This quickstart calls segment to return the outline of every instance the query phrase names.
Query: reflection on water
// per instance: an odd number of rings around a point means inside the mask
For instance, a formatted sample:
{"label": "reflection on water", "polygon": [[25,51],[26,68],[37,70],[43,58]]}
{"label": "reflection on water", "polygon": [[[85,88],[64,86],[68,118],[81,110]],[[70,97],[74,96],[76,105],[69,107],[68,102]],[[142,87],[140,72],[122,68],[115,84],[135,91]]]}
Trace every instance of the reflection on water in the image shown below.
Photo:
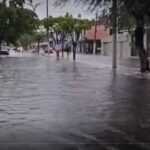
{"label": "reflection on water", "polygon": [[58,150],[107,150],[115,148],[124,150],[123,145],[118,144],[137,143],[141,144],[126,146],[126,149],[145,149],[146,146],[141,143],[149,143],[149,133],[150,122],[149,117],[150,113],[149,109],[150,105],[149,101],[150,97],[149,89],[150,85],[149,82],[132,76],[127,76],[122,73],[115,73],[111,70],[109,62],[104,58],[99,62],[103,64],[105,59],[105,65],[99,65],[102,67],[96,67],[90,66],[86,58],[84,61],[72,62],[67,59],[57,61],[54,57],[31,56],[33,57],[18,57],[0,58],[0,134],[0,146],[4,149],[38,149],[43,150],[47,149]]}

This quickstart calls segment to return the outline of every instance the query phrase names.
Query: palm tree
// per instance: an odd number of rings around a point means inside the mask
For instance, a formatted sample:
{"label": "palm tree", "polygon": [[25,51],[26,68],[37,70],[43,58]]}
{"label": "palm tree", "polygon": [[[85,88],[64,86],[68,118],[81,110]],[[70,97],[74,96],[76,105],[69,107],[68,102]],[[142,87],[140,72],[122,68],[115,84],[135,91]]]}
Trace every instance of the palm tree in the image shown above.
{"label": "palm tree", "polygon": [[41,2],[33,4],[33,0],[29,0],[29,1],[28,5],[33,8],[32,9],[35,13],[37,8],[37,7],[41,5],[43,2]]}

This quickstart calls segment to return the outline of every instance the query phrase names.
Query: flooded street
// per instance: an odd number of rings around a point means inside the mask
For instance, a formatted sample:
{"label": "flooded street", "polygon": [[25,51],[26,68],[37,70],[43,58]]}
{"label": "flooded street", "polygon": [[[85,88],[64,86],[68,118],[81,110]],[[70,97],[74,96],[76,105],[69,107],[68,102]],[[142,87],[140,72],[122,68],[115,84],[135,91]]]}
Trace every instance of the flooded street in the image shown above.
{"label": "flooded street", "polygon": [[0,58],[0,142],[0,149],[5,150],[9,149],[14,150],[134,150],[146,150],[150,149],[150,95],[150,80],[145,80],[140,77],[137,59],[126,60],[119,62],[120,65],[118,71],[111,70],[111,59],[106,57],[96,56],[82,56],[82,55],[77,58],[77,62],[72,62],[72,57],[64,59],[56,60],[55,57],[36,56],[16,57],[12,57]]}

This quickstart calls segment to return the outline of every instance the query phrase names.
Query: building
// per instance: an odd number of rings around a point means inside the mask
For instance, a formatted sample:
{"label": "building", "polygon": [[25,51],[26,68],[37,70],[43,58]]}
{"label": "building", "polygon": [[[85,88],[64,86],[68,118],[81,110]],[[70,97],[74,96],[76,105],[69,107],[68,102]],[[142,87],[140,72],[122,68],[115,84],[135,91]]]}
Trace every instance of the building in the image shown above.
{"label": "building", "polygon": [[91,28],[92,29],[90,29],[86,31],[82,34],[82,37],[80,41],[80,52],[85,53],[91,53],[92,55],[93,51],[94,43],[96,40],[96,53],[101,53],[102,49],[101,50],[102,46],[102,40],[105,39],[109,38],[109,29],[105,28],[105,26],[103,25],[97,25],[96,28],[94,24]]}
{"label": "building", "polygon": [[[96,44],[97,52],[100,52],[100,54],[106,56],[112,56],[113,49],[113,38],[112,34],[111,29],[104,27],[106,26],[102,24],[98,24],[97,26],[93,25],[90,30],[85,31],[82,39],[80,42],[80,52],[89,53],[93,54],[93,48],[94,42],[96,39]],[[125,58],[133,56],[138,56],[138,52],[135,47],[135,38],[133,34],[131,34],[127,31],[119,31],[118,35],[117,50],[117,56],[121,58]],[[148,31],[145,33],[144,42],[145,47],[147,50],[148,56],[150,56],[150,34]],[[100,51],[99,50],[100,48]]]}

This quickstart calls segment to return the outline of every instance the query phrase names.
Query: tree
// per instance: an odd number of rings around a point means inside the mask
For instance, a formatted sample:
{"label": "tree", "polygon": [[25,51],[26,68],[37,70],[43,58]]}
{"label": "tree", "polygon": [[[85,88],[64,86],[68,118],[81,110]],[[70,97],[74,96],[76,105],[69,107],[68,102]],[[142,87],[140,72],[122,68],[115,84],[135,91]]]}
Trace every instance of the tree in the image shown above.
{"label": "tree", "polygon": [[29,45],[34,41],[33,36],[28,34],[23,34],[19,39],[18,41],[19,45],[23,46],[24,49],[27,50]]}
{"label": "tree", "polygon": [[144,37],[145,27],[148,22],[149,22],[150,12],[149,8],[150,2],[149,0],[145,0],[144,3],[140,0],[136,1],[130,0],[132,1],[126,0],[124,1],[124,5],[125,5],[127,9],[129,14],[131,14],[135,19],[136,23],[135,34],[134,32],[135,36],[135,45],[139,53],[141,65],[141,72],[143,72],[150,71],[148,58],[147,57],[147,53],[144,47]]}
{"label": "tree", "polygon": [[55,43],[56,41],[54,35],[53,27],[56,22],[56,18],[55,18],[51,16],[47,17],[49,18],[45,18],[40,22],[43,24],[44,28],[48,30],[49,31],[50,31],[52,37]]}
{"label": "tree", "polygon": [[21,37],[21,35],[26,33],[31,34],[38,26],[38,18],[36,14],[32,11],[28,9],[23,8],[23,5],[24,1],[18,0],[11,0],[10,2],[10,6],[6,6],[6,1],[0,2],[0,46],[4,40],[7,44],[12,43],[12,44],[16,44],[17,40]]}
{"label": "tree", "polygon": [[55,24],[53,26],[53,31],[55,32],[56,36],[55,35],[56,40],[55,38],[56,44],[57,42],[61,43],[62,47],[62,59],[64,55],[64,42],[66,41],[64,41],[66,37],[65,22],[65,18],[63,17],[59,17],[55,19]]}
{"label": "tree", "polygon": [[67,24],[67,32],[69,33],[71,42],[73,47],[73,60],[76,60],[76,50],[79,39],[82,32],[83,31],[89,29],[91,27],[91,23],[90,21],[85,19],[85,20],[78,19],[71,17],[73,16],[68,16],[67,18],[66,16]]}
{"label": "tree", "polygon": [[[21,7],[22,9],[25,2],[25,0],[10,0],[10,2],[9,0],[10,6],[17,7]],[[8,0],[3,0],[6,2]]]}
{"label": "tree", "polygon": [[36,41],[38,45],[37,46],[37,51],[39,54],[40,48],[40,44],[43,40],[45,36],[45,34],[41,32],[34,32],[33,36],[33,40],[35,43]]}
{"label": "tree", "polygon": [[[76,50],[78,41],[80,37],[82,31],[90,28],[91,26],[91,22],[88,20],[84,19],[80,19],[74,18],[69,14],[68,13],[63,17],[57,17],[55,18],[51,16],[47,19],[46,17],[43,21],[43,24],[46,29],[48,28],[51,32],[51,35],[55,43],[57,43],[58,39],[62,42],[62,54],[63,56],[63,51],[64,41],[67,35],[69,38],[72,44],[73,48],[73,60],[77,59],[76,58]],[[55,33],[55,37],[54,35]]]}
{"label": "tree", "polygon": [[34,12],[36,12],[36,10],[42,3],[43,2],[39,2],[34,4],[33,1],[34,0],[27,0],[29,1],[28,5],[31,7]]}
{"label": "tree", "polygon": [[[117,10],[119,13],[119,10],[124,10],[124,15],[131,16],[131,18],[135,18],[132,20],[135,20],[135,32],[134,30],[135,38],[135,44],[136,48],[139,53],[140,60],[141,64],[141,72],[143,72],[150,71],[148,58],[147,57],[147,53],[144,47],[144,35],[145,27],[149,22],[150,15],[150,11],[149,6],[150,6],[150,2],[149,0],[145,0],[144,2],[141,0],[118,0],[119,6]],[[117,0],[82,0],[83,3],[89,5],[89,6],[91,9],[92,10],[100,6],[107,9],[110,9],[110,13],[114,12],[113,11],[112,3],[113,3]],[[61,5],[61,3],[67,2],[70,0],[56,0],[58,1],[54,4]],[[124,20],[125,24],[127,19]],[[120,15],[123,14],[123,13],[120,13]]]}
{"label": "tree", "polygon": [[1,50],[1,45],[4,38],[4,34],[6,33],[8,26],[8,17],[7,16],[8,10],[5,6],[5,3],[0,3],[0,48]]}

